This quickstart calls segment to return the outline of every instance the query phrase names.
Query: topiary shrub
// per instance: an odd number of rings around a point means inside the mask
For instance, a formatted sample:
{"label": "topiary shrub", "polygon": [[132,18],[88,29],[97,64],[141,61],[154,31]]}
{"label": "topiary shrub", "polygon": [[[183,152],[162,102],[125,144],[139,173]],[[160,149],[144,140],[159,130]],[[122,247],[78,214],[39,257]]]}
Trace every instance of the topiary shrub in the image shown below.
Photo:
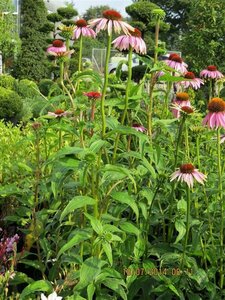
{"label": "topiary shrub", "polygon": [[14,92],[17,88],[17,80],[13,77],[10,75],[6,74],[2,74],[1,76],[0,74],[0,87],[5,87],[3,88],[14,90]]}
{"label": "topiary shrub", "polygon": [[18,94],[23,98],[33,98],[39,95],[39,89],[36,83],[30,80],[26,79],[23,79],[19,81],[18,86]]}
{"label": "topiary shrub", "polygon": [[4,119],[6,122],[11,121],[12,123],[16,123],[21,120],[21,116],[23,107],[23,103],[21,98],[16,92],[9,89],[3,88],[5,87],[0,87],[0,119]]}

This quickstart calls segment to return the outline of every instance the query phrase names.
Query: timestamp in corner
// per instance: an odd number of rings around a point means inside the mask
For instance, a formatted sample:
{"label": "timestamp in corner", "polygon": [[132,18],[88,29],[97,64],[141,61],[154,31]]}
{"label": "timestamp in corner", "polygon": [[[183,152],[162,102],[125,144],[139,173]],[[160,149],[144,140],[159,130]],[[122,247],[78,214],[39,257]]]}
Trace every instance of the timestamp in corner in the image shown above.
{"label": "timestamp in corner", "polygon": [[186,268],[182,270],[177,267],[171,268],[129,268],[129,267],[123,269],[123,274],[127,276],[142,276],[146,275],[153,276],[157,276],[161,275],[168,276],[180,276],[184,273],[188,275],[189,276],[193,275],[193,270],[190,268]]}

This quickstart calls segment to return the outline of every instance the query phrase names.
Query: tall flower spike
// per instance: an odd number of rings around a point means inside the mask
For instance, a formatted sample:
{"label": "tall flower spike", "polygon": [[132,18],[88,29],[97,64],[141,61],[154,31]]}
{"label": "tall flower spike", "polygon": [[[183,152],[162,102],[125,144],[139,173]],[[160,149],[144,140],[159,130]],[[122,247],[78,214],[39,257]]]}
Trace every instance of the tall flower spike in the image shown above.
{"label": "tall flower spike", "polygon": [[95,38],[96,36],[96,34],[94,30],[88,26],[87,21],[83,19],[80,19],[75,22],[75,24],[76,26],[74,30],[74,39],[79,39],[80,36],[83,36]]}
{"label": "tall flower spike", "polygon": [[208,109],[209,111],[205,118],[203,120],[202,124],[207,126],[212,129],[216,128],[221,127],[225,128],[225,102],[223,99],[219,98],[212,98],[208,104]]}
{"label": "tall flower spike", "polygon": [[130,31],[134,31],[134,28],[126,22],[122,21],[122,17],[120,13],[114,10],[105,10],[103,13],[103,18],[99,18],[95,19],[89,21],[89,23],[92,28],[95,27],[96,27],[96,33],[97,33],[101,30],[106,30],[108,31],[108,35],[112,35],[112,30],[116,31],[114,32],[119,34],[122,30],[125,34],[130,35]]}
{"label": "tall flower spike", "polygon": [[205,69],[200,72],[200,76],[204,78],[208,78],[217,79],[223,78],[225,76],[219,71],[218,71],[216,66],[212,65],[211,65],[206,68],[208,69]]}
{"label": "tall flower spike", "polygon": [[146,54],[146,45],[144,41],[141,37],[141,32],[137,29],[135,27],[134,31],[130,31],[130,36],[126,35],[119,36],[119,37],[115,39],[112,43],[113,44],[115,48],[119,49],[120,51],[127,50],[131,47],[138,53],[142,54]]}
{"label": "tall flower spike", "polygon": [[184,164],[180,166],[180,168],[175,171],[171,176],[170,182],[176,179],[179,181],[184,182],[188,185],[189,188],[192,188],[194,183],[194,179],[201,184],[204,184],[205,179],[206,181],[207,176],[197,170],[192,164],[188,163],[189,164]]}
{"label": "tall flower spike", "polygon": [[178,54],[174,53],[172,53],[166,61],[165,59],[165,63],[169,66],[177,71],[182,73],[186,73],[187,71],[187,66],[188,66],[187,64],[183,62],[183,60]]}

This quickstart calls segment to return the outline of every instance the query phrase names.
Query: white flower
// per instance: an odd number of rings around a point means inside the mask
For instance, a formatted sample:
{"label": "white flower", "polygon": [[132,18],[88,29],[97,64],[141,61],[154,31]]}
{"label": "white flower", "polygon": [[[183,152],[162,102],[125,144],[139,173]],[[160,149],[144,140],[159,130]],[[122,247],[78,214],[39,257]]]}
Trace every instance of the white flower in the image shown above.
{"label": "white flower", "polygon": [[57,294],[55,291],[47,297],[42,293],[41,296],[41,300],[60,300],[63,298],[61,296],[57,296]]}

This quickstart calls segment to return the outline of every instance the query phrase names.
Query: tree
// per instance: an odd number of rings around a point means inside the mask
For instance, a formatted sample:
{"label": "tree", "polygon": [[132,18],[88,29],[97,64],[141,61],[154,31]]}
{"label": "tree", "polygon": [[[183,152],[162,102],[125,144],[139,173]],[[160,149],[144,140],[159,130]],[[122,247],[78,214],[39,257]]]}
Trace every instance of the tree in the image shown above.
{"label": "tree", "polygon": [[99,6],[94,6],[94,7],[92,6],[88,9],[86,11],[83,16],[84,19],[87,20],[93,19],[97,18],[102,17],[102,13],[103,11],[111,9],[108,5],[103,5]]}
{"label": "tree", "polygon": [[[159,7],[159,6],[152,2],[147,0],[137,1],[129,6],[125,8],[127,13],[131,16],[132,20],[131,21],[131,25],[138,28],[142,33],[142,35],[147,45],[148,49],[150,51],[154,49],[154,39],[155,23],[155,19],[153,15],[153,11],[160,8]],[[169,27],[164,21],[160,21],[160,30],[165,31],[167,31]]]}
{"label": "tree", "polygon": [[22,45],[20,54],[18,58],[17,64],[15,65],[14,74],[17,77],[21,79],[25,78],[33,80],[38,81],[42,78],[45,78],[49,76],[48,61],[45,52],[47,45],[47,40],[48,34],[43,32],[41,29],[44,26],[42,25],[47,23],[47,10],[43,1],[44,0],[22,0],[21,7],[21,35]]}
{"label": "tree", "polygon": [[17,26],[16,17],[14,14],[15,10],[13,6],[12,5],[12,1],[10,0],[4,0],[0,1],[0,51],[2,52],[3,62],[3,71],[4,73],[6,67],[10,62],[18,53],[20,46],[20,40]]}
{"label": "tree", "polygon": [[188,63],[195,71],[199,71],[209,65],[216,65],[225,71],[225,63],[224,59],[225,55],[225,0],[192,0],[191,2],[190,9],[187,15],[187,26],[188,30],[181,35],[181,49]]}

